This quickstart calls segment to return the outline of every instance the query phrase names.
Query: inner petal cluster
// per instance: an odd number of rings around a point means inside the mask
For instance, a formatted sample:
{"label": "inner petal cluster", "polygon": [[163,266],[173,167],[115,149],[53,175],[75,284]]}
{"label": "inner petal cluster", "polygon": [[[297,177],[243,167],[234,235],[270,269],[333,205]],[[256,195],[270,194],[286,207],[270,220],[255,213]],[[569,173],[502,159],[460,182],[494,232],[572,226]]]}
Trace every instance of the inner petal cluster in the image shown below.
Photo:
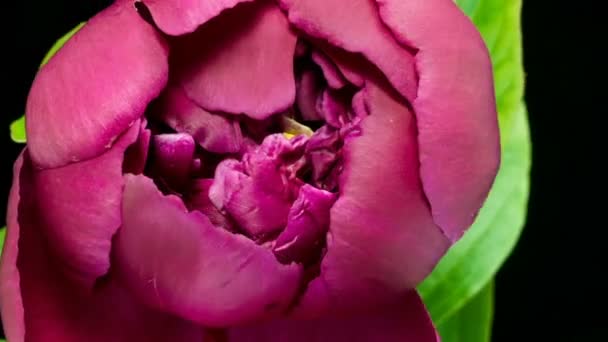
{"label": "inner petal cluster", "polygon": [[149,141],[143,144],[148,156],[143,173],[153,179],[162,192],[180,196],[189,210],[203,212],[217,228],[248,237],[261,246],[272,250],[278,261],[285,264],[296,262],[305,266],[318,265],[325,250],[325,237],[329,228],[330,210],[340,194],[339,178],[343,168],[342,148],[345,140],[360,135],[360,122],[368,115],[359,88],[347,80],[338,66],[322,51],[300,37],[293,51],[293,76],[296,92],[293,103],[289,108],[261,118],[259,113],[238,113],[213,110],[200,106],[178,82],[170,83],[158,99],[153,102],[146,113],[147,127],[143,128]]}

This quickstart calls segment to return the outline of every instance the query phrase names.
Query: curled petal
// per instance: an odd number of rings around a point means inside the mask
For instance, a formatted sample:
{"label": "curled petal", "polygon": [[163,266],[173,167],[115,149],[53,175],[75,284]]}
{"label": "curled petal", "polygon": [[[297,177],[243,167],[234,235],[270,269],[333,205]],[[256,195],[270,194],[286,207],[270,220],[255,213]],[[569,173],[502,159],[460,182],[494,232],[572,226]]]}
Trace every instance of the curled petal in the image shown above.
{"label": "curled petal", "polygon": [[[39,220],[37,209],[38,199],[33,188],[33,166],[26,151],[25,157],[17,162],[15,180],[12,190],[9,211],[9,230],[0,268],[0,305],[5,333],[11,342],[36,341],[51,341],[74,342],[88,341],[95,342],[116,341],[120,342],[141,341],[201,342],[202,332],[200,327],[166,314],[150,310],[133,300],[124,287],[111,276],[99,283],[94,292],[83,294],[80,288],[63,276],[61,261],[54,258],[53,252],[48,249],[48,241],[40,231],[45,223]],[[21,160],[24,166],[19,171]]]}
{"label": "curled petal", "polygon": [[190,174],[192,170],[195,147],[194,139],[190,135],[183,133],[175,134],[161,134],[153,136],[153,161],[151,167],[151,172],[170,187],[175,190],[182,190],[184,186],[188,184]]}
{"label": "curled petal", "polygon": [[416,97],[417,83],[414,57],[412,53],[398,43],[380,19],[375,4],[368,0],[279,0],[282,6],[288,13],[289,20],[297,27],[313,37],[322,39],[333,45],[348,51],[362,54],[384,72],[394,87],[404,94],[410,101]]}
{"label": "curled petal", "polygon": [[96,158],[58,168],[42,170],[34,172],[32,190],[38,200],[39,219],[42,224],[39,228],[49,240],[49,249],[60,259],[60,265],[64,267],[64,274],[91,288],[97,278],[105,274],[110,268],[110,253],[112,237],[121,225],[120,205],[123,185],[122,175],[124,154],[127,147],[135,142],[140,130],[140,125],[137,121],[116,143],[110,150]]}
{"label": "curled petal", "polygon": [[300,262],[304,262],[312,260],[311,255],[314,255],[316,251],[321,249],[321,243],[328,228],[329,224],[329,215],[330,209],[338,196],[327,191],[321,190],[307,184],[305,184],[300,189],[298,197],[289,211],[287,226],[278,237],[273,251],[279,260],[284,263],[295,261]]}
{"label": "curled petal", "polygon": [[197,210],[199,211],[209,218],[210,222],[216,226],[221,227],[229,231],[235,231],[236,229],[235,225],[230,218],[225,215],[218,209],[214,206],[209,197],[209,191],[213,183],[213,179],[198,179],[193,182],[186,198],[186,204],[190,210]]}
{"label": "curled petal", "polygon": [[456,241],[472,223],[485,199],[494,180],[500,161],[500,146],[491,62],[488,52],[479,33],[471,22],[451,0],[376,0],[383,20],[403,44],[416,46],[419,50],[416,59],[420,78],[418,96],[413,104],[417,120],[422,182],[426,195],[429,200],[435,221],[452,241]]}
{"label": "curled petal", "polygon": [[142,115],[148,103],[159,94],[167,81],[168,69],[168,50],[165,42],[158,32],[142,19],[129,1],[119,1],[97,15],[75,34],[39,72],[31,88],[26,107],[28,146],[32,160],[40,168],[53,168],[72,162],[85,160],[99,155],[111,147],[116,138],[131,124]]}
{"label": "curled petal", "polygon": [[271,251],[257,245],[247,238],[213,226],[207,218],[197,211],[189,213],[176,196],[163,196],[156,188],[151,180],[143,176],[127,175],[123,201],[123,225],[116,239],[117,270],[135,295],[149,305],[201,324],[214,327],[222,327],[275,315],[285,309],[293,299],[298,287],[302,271],[297,265],[280,265]]}
{"label": "curled petal", "polygon": [[200,25],[217,16],[224,10],[231,8],[242,2],[252,1],[250,0],[207,0],[203,1],[197,0],[142,0],[148,7],[157,26],[164,32],[170,35],[180,35],[192,32]]}
{"label": "curled petal", "polygon": [[346,85],[346,80],[332,60],[325,55],[319,51],[316,50],[312,52],[312,58],[315,63],[322,69],[324,76],[329,86],[335,89],[340,89]]}
{"label": "curled petal", "polygon": [[[5,336],[11,341],[23,341],[25,333],[23,302],[20,291],[20,277],[17,263],[19,252],[19,236],[20,230],[18,216],[18,212],[20,200],[20,184],[25,152],[24,150],[15,163],[13,169],[13,184],[11,188],[8,202],[7,217],[7,230],[3,247],[0,259],[0,317],[1,315]],[[25,158],[29,161],[29,157]]]}
{"label": "curled petal", "polygon": [[242,4],[209,22],[192,35],[181,37],[176,43],[175,58],[172,63],[176,67],[177,78],[182,85],[188,97],[206,110],[246,115],[256,119],[262,119],[288,108],[293,104],[295,97],[295,84],[293,72],[293,59],[297,37],[290,29],[288,21],[278,7],[271,0],[261,0],[254,3]]}
{"label": "curled petal", "polygon": [[132,145],[125,151],[123,171],[126,173],[130,173],[139,174],[143,173],[147,161],[151,138],[151,131],[146,128],[147,120],[142,119],[141,122],[139,134],[136,143]]}
{"label": "curled petal", "polygon": [[154,110],[155,116],[162,121],[178,132],[183,133],[188,133],[196,140],[199,145],[208,151],[218,153],[235,153],[240,151],[243,146],[243,138],[240,126],[238,120],[233,117],[209,112],[195,104],[186,96],[180,87],[170,86],[163,95]]}
{"label": "curled petal", "polygon": [[395,295],[414,287],[429,273],[448,247],[448,241],[433,221],[421,187],[419,176],[415,119],[398,95],[391,93],[390,86],[384,84],[381,88],[369,79],[365,89],[365,98],[371,114],[361,123],[361,135],[354,139],[347,139],[343,148],[344,170],[340,178],[341,195],[332,208],[331,213],[330,230],[327,236],[327,252],[321,264],[321,272],[318,278],[312,281],[302,299],[300,309],[304,314],[313,312],[331,310],[343,311],[384,301],[390,302]]}
{"label": "curled petal", "polygon": [[436,331],[423,303],[414,290],[408,292],[390,305],[381,309],[371,310],[362,314],[352,313],[348,316],[332,316],[308,320],[278,320],[263,324],[247,327],[229,329],[228,336],[230,342],[312,342],[335,341],[364,342],[372,341],[395,342],[413,341],[418,342],[439,342]]}
{"label": "curled petal", "polygon": [[308,121],[313,121],[322,119],[317,111],[317,102],[322,85],[320,83],[319,76],[312,71],[305,71],[301,76],[301,78],[298,83],[297,88],[296,103],[303,120]]}

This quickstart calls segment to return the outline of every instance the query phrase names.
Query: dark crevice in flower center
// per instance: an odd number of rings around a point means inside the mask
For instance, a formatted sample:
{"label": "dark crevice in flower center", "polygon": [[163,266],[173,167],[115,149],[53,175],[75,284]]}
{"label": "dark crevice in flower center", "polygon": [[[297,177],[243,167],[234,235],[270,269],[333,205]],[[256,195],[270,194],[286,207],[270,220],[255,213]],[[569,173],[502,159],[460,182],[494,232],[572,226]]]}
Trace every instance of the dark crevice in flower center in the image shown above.
{"label": "dark crevice in flower center", "polygon": [[346,139],[360,134],[359,125],[367,114],[359,95],[360,89],[348,82],[331,59],[301,39],[298,43],[294,59],[294,78],[296,82],[296,100],[290,109],[261,120],[244,115],[208,111],[191,101],[180,86],[170,81],[168,87],[149,107],[147,113],[147,129],[151,134],[144,174],[152,178],[163,193],[180,196],[189,210],[202,212],[219,229],[246,236],[260,245],[272,250],[279,262],[286,264],[296,262],[304,265],[311,279],[318,275],[318,269],[326,248],[325,240],[330,221],[330,210],[340,194],[339,178],[343,168],[342,148]]}

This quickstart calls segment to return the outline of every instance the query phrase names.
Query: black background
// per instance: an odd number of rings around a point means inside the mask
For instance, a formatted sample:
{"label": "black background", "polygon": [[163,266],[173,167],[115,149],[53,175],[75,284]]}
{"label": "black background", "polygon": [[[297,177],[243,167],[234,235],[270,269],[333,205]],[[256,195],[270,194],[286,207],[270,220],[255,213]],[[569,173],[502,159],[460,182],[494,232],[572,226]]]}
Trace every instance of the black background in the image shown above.
{"label": "black background", "polygon": [[[526,93],[533,143],[532,185],[528,221],[519,244],[497,277],[493,341],[598,341],[608,337],[608,322],[606,311],[604,274],[607,268],[603,254],[606,242],[600,234],[607,228],[606,221],[598,218],[605,210],[606,197],[601,189],[605,184],[603,175],[606,153],[592,151],[606,135],[599,121],[600,114],[607,114],[605,100],[600,103],[599,92],[603,90],[600,82],[602,42],[606,42],[606,18],[600,19],[599,1],[525,0],[523,9],[524,61],[527,75]],[[2,2],[1,70],[2,92],[0,134],[2,157],[0,187],[0,215],[4,215],[5,202],[11,182],[11,167],[21,147],[11,142],[8,133],[8,124],[23,113],[27,93],[41,59],[55,40],[105,6],[109,0],[32,0]]]}

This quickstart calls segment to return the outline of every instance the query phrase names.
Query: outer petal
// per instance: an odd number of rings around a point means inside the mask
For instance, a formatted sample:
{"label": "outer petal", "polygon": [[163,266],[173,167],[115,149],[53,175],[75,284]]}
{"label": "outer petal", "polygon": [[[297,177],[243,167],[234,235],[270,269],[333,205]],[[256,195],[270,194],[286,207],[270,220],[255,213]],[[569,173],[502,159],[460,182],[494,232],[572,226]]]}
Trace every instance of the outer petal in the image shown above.
{"label": "outer petal", "polygon": [[13,184],[10,191],[7,214],[7,232],[0,260],[0,313],[5,335],[9,341],[23,341],[25,332],[23,303],[20,292],[20,277],[17,262],[19,251],[19,233],[18,210],[20,199],[20,178],[24,157],[22,153],[14,164],[13,171]]}
{"label": "outer petal", "polygon": [[491,59],[481,37],[474,26],[452,0],[376,0],[379,5],[381,17],[402,43],[419,48],[416,58],[420,78],[418,96],[412,104],[417,118],[422,182],[432,208],[434,220],[452,241],[457,240],[472,223],[492,184],[499,165],[500,147],[492,73]]}
{"label": "outer petal", "polygon": [[290,22],[306,33],[316,38],[325,39],[331,44],[351,52],[361,53],[385,73],[392,84],[410,100],[415,98],[417,87],[415,64],[413,54],[401,46],[394,39],[392,35],[379,18],[375,4],[369,0],[279,0],[283,8],[287,10]]}
{"label": "outer petal", "polygon": [[116,241],[117,263],[120,273],[140,299],[152,306],[208,326],[225,326],[270,316],[286,309],[295,295],[300,281],[302,269],[294,265],[279,265],[271,251],[259,246],[244,236],[236,235],[213,226],[209,220],[198,211],[189,213],[176,196],[163,196],[156,188],[151,180],[143,176],[127,176],[123,204],[123,224]]}
{"label": "outer petal", "polygon": [[193,32],[198,26],[219,15],[223,10],[231,8],[242,2],[253,1],[251,0],[207,0],[203,1],[199,0],[142,0],[148,7],[152,15],[155,22],[162,31],[170,35],[181,35],[187,33]]}
{"label": "outer petal", "polygon": [[356,314],[346,317],[332,316],[311,320],[282,320],[245,328],[237,328],[229,330],[228,341],[233,342],[245,341],[250,342],[311,342],[334,341],[365,342],[373,341],[392,342],[439,342],[436,332],[423,304],[416,292],[412,290],[390,306],[356,315]]}
{"label": "outer petal", "polygon": [[432,269],[448,247],[448,241],[432,220],[431,214],[423,194],[419,178],[415,119],[398,95],[386,92],[392,91],[386,83],[382,88],[368,80],[364,94],[370,114],[361,124],[361,136],[344,141],[344,171],[340,178],[341,195],[331,210],[330,230],[327,237],[327,253],[322,261],[320,276],[311,282],[301,302],[300,312],[306,313],[329,310],[343,311],[380,302],[390,302],[394,296],[417,285]]}
{"label": "outer petal", "polygon": [[199,327],[173,317],[146,309],[132,299],[124,289],[111,276],[100,283],[92,295],[79,296],[80,290],[64,278],[57,262],[48,248],[48,242],[38,230],[44,225],[38,219],[36,206],[39,202],[35,195],[31,184],[33,175],[31,161],[26,153],[24,165],[20,173],[17,161],[15,182],[13,186],[9,211],[9,235],[0,267],[1,283],[0,299],[4,328],[10,342],[41,341],[80,342],[85,341],[97,342],[114,341],[120,342],[153,341],[199,342],[202,338],[202,332]]}
{"label": "outer petal", "polygon": [[223,14],[205,25],[193,35],[180,38],[177,43],[176,53],[173,65],[177,68],[177,79],[182,85],[189,98],[207,110],[239,114],[243,113],[255,119],[263,119],[273,114],[287,109],[293,104],[295,97],[295,84],[293,72],[293,59],[297,37],[290,29],[288,21],[277,6],[271,0],[261,0],[250,4],[243,4]]}
{"label": "outer petal", "polygon": [[166,45],[156,30],[143,20],[129,1],[119,1],[94,17],[40,70],[31,88],[26,109],[28,145],[32,159],[37,166],[43,168],[57,167],[71,162],[89,159],[110,148],[114,140],[134,121],[141,116],[149,102],[156,97],[166,83],[168,70]]}
{"label": "outer petal", "polygon": [[44,232],[50,244],[49,248],[61,262],[61,266],[65,266],[64,274],[91,288],[97,278],[107,273],[110,266],[111,239],[121,224],[120,205],[123,185],[122,170],[125,149],[136,140],[141,126],[137,121],[117,142],[110,150],[96,158],[58,168],[38,171],[34,172],[32,190],[39,202],[40,221],[43,225],[39,229]]}

